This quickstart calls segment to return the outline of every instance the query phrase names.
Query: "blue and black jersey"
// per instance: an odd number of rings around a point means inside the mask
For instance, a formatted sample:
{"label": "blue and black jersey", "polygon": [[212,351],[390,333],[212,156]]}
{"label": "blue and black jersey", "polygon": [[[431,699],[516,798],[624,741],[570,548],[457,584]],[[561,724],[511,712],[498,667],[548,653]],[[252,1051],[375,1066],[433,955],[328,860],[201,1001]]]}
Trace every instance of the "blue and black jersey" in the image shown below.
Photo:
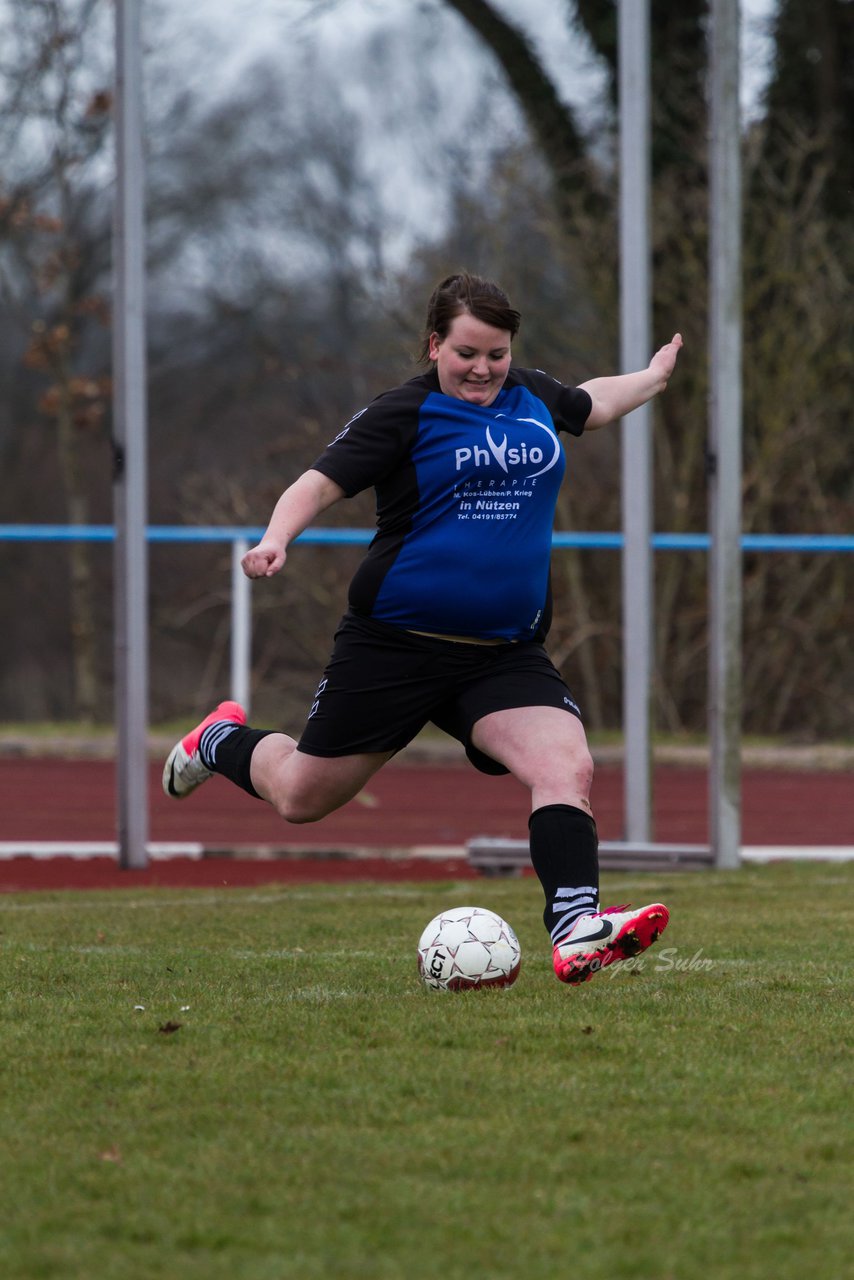
{"label": "blue and black jersey", "polygon": [[377,532],[350,585],[349,600],[353,612],[408,630],[508,641],[542,639],[550,621],[550,553],[555,504],[566,465],[559,432],[581,435],[592,405],[586,391],[563,385],[540,371],[511,368],[502,389],[491,406],[482,407],[442,394],[435,369],[379,396],[349,423],[312,466],[352,495],[374,485],[377,499]]}

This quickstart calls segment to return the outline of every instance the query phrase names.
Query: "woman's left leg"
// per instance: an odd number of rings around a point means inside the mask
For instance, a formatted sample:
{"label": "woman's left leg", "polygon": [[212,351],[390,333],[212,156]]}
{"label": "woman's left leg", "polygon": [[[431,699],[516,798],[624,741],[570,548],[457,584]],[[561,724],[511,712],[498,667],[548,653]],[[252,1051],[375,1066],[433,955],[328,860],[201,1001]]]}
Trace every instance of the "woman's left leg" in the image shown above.
{"label": "woman's left leg", "polygon": [[551,706],[534,706],[499,710],[485,715],[474,724],[470,738],[474,746],[506,767],[531,793],[532,811],[547,805],[562,804],[576,807],[591,815],[590,796],[594,768],[581,719],[569,711]]}
{"label": "woman's left leg", "polygon": [[593,765],[582,723],[573,713],[549,705],[499,710],[483,716],[472,726],[471,744],[506,767],[531,792],[532,810],[529,821],[531,861],[545,893],[544,921],[552,942],[555,973],[563,981],[573,984],[588,980],[599,968],[639,952],[656,940],[668,922],[668,910],[659,903],[634,911],[609,911],[599,915],[598,837],[590,803]]}
{"label": "woman's left leg", "polygon": [[582,722],[575,714],[552,705],[503,709],[488,714],[476,722],[471,733],[472,745],[505,766],[517,780],[529,789],[531,796],[529,827],[531,861],[545,894],[544,923],[555,946],[582,917],[598,912],[599,905],[598,837],[590,803],[593,765]]}

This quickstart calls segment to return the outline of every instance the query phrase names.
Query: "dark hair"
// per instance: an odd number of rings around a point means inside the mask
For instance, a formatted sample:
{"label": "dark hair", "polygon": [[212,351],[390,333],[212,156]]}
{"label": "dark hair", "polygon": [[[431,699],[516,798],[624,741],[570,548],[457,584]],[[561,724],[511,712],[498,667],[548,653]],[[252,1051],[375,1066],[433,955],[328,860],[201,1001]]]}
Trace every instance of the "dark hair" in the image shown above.
{"label": "dark hair", "polygon": [[426,324],[419,359],[423,361],[429,360],[429,344],[431,335],[436,332],[442,340],[446,338],[453,321],[458,315],[467,313],[491,327],[507,331],[515,338],[520,326],[521,314],[511,307],[508,297],[497,284],[466,272],[460,272],[444,279],[434,290],[428,302]]}

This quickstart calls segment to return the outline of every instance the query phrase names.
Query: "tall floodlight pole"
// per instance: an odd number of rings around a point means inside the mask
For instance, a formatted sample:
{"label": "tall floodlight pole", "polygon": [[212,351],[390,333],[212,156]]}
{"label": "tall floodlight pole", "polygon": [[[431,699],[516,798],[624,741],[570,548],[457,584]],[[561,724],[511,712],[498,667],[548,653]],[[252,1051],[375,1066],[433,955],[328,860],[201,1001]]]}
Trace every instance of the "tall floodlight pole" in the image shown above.
{"label": "tall floodlight pole", "polygon": [[709,680],[710,762],[709,785],[710,840],[716,865],[723,868],[737,867],[740,861],[741,607],[742,598],[741,527],[741,455],[742,417],[741,162],[739,88],[739,0],[712,0],[710,34],[711,127],[710,168],[710,399],[709,496],[711,543],[709,574],[710,646]]}
{"label": "tall floodlight pole", "polygon": [[124,868],[141,868],[147,866],[147,704],[148,700],[146,508],[147,504],[144,226],[141,65],[141,0],[116,0],[115,75],[116,189],[114,219],[113,398],[114,436],[114,512],[116,531],[114,565],[117,768],[117,821],[120,865]]}
{"label": "tall floodlight pole", "polygon": [[[651,838],[651,774],[650,719],[652,668],[652,619],[653,613],[651,412],[647,404],[626,415],[621,427],[623,551],[622,562],[623,632],[623,709],[625,756],[625,839],[630,842],[648,842]],[[619,106],[620,335],[622,372],[645,368],[651,356],[650,253],[649,215],[650,199],[650,47],[649,0],[620,0],[618,30]]]}

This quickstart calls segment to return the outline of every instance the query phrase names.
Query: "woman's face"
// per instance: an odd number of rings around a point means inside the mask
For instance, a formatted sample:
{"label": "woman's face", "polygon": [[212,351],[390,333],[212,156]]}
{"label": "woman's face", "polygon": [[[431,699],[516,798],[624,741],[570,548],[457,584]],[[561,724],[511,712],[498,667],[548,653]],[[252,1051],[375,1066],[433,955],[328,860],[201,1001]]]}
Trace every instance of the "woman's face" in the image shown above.
{"label": "woman's face", "polygon": [[483,407],[491,405],[500,391],[508,374],[511,361],[511,335],[509,331],[491,327],[468,313],[462,313],[453,319],[447,336],[443,339],[435,332],[430,336],[429,349],[430,359],[435,362],[441,390],[446,395]]}

